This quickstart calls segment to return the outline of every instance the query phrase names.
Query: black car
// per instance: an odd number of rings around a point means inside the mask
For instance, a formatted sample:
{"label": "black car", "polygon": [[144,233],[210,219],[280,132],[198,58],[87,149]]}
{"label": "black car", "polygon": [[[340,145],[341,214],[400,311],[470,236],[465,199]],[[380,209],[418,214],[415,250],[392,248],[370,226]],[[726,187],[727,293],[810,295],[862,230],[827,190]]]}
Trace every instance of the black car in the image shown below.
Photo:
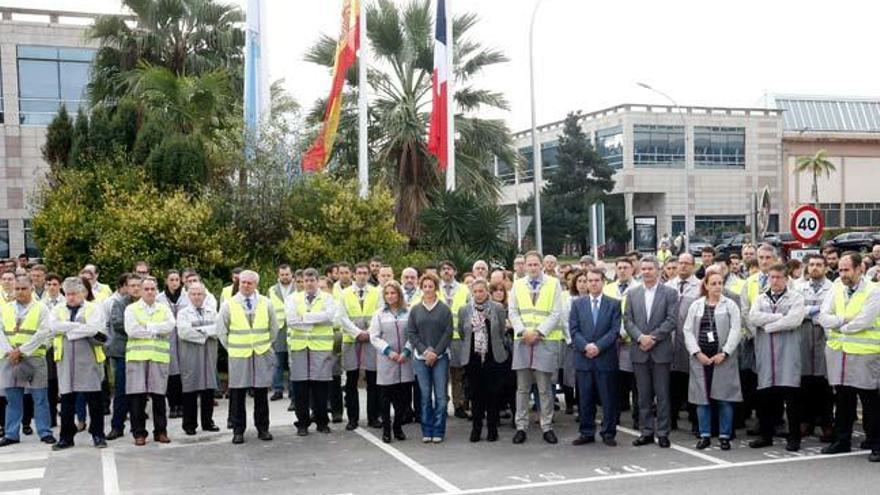
{"label": "black car", "polygon": [[851,232],[837,235],[829,243],[841,251],[853,251],[866,252],[870,251],[875,244],[880,244],[880,234],[868,232]]}
{"label": "black car", "polygon": [[744,244],[748,242],[749,237],[745,234],[736,234],[716,246],[715,247],[717,254],[721,254],[727,256],[734,253],[739,254],[741,251]]}

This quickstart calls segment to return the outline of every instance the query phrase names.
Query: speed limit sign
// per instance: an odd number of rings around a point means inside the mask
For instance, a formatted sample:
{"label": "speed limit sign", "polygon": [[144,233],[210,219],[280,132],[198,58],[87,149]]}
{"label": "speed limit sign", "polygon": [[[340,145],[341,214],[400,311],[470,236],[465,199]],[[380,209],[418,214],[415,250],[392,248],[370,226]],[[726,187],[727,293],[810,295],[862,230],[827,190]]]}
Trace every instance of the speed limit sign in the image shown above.
{"label": "speed limit sign", "polygon": [[790,230],[793,236],[803,243],[808,244],[814,243],[821,238],[824,228],[824,222],[820,211],[816,208],[810,205],[803,205],[796,209],[791,218]]}

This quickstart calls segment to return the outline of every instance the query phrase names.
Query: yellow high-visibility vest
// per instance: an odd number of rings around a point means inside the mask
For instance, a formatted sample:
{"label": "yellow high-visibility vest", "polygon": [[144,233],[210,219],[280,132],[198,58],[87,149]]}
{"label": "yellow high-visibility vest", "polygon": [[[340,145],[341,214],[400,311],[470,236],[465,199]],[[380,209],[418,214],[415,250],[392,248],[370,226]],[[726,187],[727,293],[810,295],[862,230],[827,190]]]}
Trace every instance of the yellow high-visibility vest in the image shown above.
{"label": "yellow high-visibility vest", "polygon": [[[552,311],[556,294],[557,280],[553,277],[545,275],[545,280],[539,291],[537,301],[533,303],[531,297],[531,290],[525,277],[514,282],[513,290],[516,294],[518,307],[521,319],[526,329],[536,331],[538,326],[542,324],[549,316]],[[546,340],[559,341],[564,340],[563,332],[558,328],[551,331],[545,338]],[[516,340],[522,339],[522,335],[515,335]]]}
{"label": "yellow high-visibility vest", "polygon": [[[465,306],[470,295],[470,292],[468,288],[465,284],[458,284],[453,293],[451,304],[449,307],[453,317],[453,333],[452,340],[460,340],[461,338],[458,331],[459,313],[460,309]],[[442,288],[443,283],[441,281],[441,288],[438,289],[438,294],[443,295],[437,299],[439,299],[446,304],[445,292]],[[414,306],[417,302],[412,302],[410,306]]]}
{"label": "yellow high-visibility vest", "polygon": [[[26,344],[31,339],[38,329],[39,318],[45,306],[37,302],[34,302],[20,323],[16,326],[16,313],[14,304],[9,304],[3,305],[0,309],[0,314],[2,314],[3,330],[10,344],[16,347]],[[33,352],[32,356],[46,356],[45,346],[41,346]]]}
{"label": "yellow high-visibility vest", "polygon": [[742,291],[746,284],[746,280],[744,280],[734,275],[731,275],[732,279],[729,283],[727,287],[730,291],[732,293],[738,296],[741,295]]}
{"label": "yellow high-visibility vest", "polygon": [[222,288],[221,293],[221,303],[224,302],[229,301],[235,295],[232,293],[233,285],[229,285]]}
{"label": "yellow high-visibility vest", "polygon": [[[53,340],[53,357],[56,362],[60,361],[63,357],[63,335],[56,335]],[[66,322],[70,321],[70,313],[65,303],[59,303],[53,309],[56,318],[60,321]],[[84,300],[82,309],[80,309],[84,315],[84,320],[87,321],[92,315],[96,308],[95,304]],[[106,359],[102,344],[94,344],[93,349],[95,357],[97,363],[103,363]]]}
{"label": "yellow high-visibility vest", "polygon": [[280,293],[279,286],[275,284],[269,291],[270,302],[271,302],[275,312],[279,328],[283,327],[286,321],[285,308],[285,302],[283,297]]}
{"label": "yellow high-visibility vest", "polygon": [[[627,297],[625,292],[624,294],[618,294],[618,286],[617,282],[609,282],[603,286],[603,295],[620,300],[621,308],[622,317],[625,313]],[[626,344],[632,342],[631,338],[627,333],[623,336],[623,340]],[[628,287],[633,287],[633,281],[631,280]]]}
{"label": "yellow high-visibility vest", "polygon": [[[827,346],[831,349],[851,354],[863,355],[880,354],[880,316],[871,328],[867,328],[855,333],[845,334],[836,329],[831,330],[827,339]],[[861,287],[846,302],[845,293],[846,287],[839,279],[833,284],[834,311],[836,316],[852,319],[862,311],[869,295],[878,288],[877,284],[865,281]]]}
{"label": "yellow high-visibility vest", "polygon": [[[341,303],[345,305],[346,312],[350,320],[359,328],[365,329],[368,325],[370,320],[379,307],[381,298],[381,290],[377,287],[368,284],[364,289],[363,306],[356,292],[361,289],[353,285],[343,290],[341,294]],[[354,343],[355,339],[345,331],[343,334],[343,343]]]}
{"label": "yellow high-visibility vest", "polygon": [[235,359],[243,359],[250,358],[254,353],[261,355],[268,351],[271,346],[270,322],[268,313],[269,305],[265,299],[256,295],[257,302],[253,315],[253,323],[249,324],[243,303],[235,299],[230,299],[227,304],[230,316],[227,345],[228,357]]}
{"label": "yellow high-visibility vest", "polygon": [[[166,338],[153,339],[147,338],[132,338],[130,337],[127,342],[126,349],[126,362],[138,362],[149,361],[166,364],[170,362],[170,340]],[[165,322],[168,318],[170,309],[163,304],[156,303],[154,312],[150,316],[140,302],[132,303],[135,315],[139,323],[144,324],[150,323],[159,324]]]}
{"label": "yellow high-visibility vest", "polygon": [[[332,352],[333,348],[333,327],[331,323],[324,325],[313,325],[311,331],[304,332],[294,326],[288,328],[288,347],[290,351],[299,351],[307,349],[314,351],[321,351]],[[318,291],[317,295],[310,308],[307,307],[306,300],[306,294],[304,290],[303,292],[298,292],[293,295],[296,311],[298,315],[302,316],[308,313],[319,312],[323,310],[325,306],[325,298],[331,298],[331,295]]]}
{"label": "yellow high-visibility vest", "polygon": [[761,272],[758,272],[750,276],[745,280],[747,295],[750,305],[750,306],[754,305],[757,298],[760,293],[765,291],[768,287],[761,287],[760,280]]}

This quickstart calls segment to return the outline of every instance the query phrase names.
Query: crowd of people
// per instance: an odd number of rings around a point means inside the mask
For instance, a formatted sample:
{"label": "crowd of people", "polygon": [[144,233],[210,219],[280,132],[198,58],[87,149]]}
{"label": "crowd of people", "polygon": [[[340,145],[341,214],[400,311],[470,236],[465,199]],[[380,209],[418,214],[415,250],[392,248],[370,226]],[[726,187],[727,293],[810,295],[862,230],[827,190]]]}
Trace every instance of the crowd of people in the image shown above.
{"label": "crowd of people", "polygon": [[[751,435],[750,448],[771,447],[774,436],[785,436],[787,451],[799,451],[803,437],[817,435],[826,454],[850,452],[859,403],[870,461],[880,462],[880,286],[875,282],[880,248],[868,255],[828,248],[822,254],[785,262],[773,246],[745,245],[740,253],[722,257],[705,248],[698,263],[691,254],[671,255],[663,248],[654,256],[633,252],[610,261],[582,257],[578,264],[559,264],[556,258],[532,251],[516,257],[511,271],[478,260],[461,277],[453,262],[403,270],[398,277],[379,257],[352,265],[341,261],[322,270],[279,265],[273,285],[263,284],[255,271],[237,268],[217,298],[209,292],[195,270],[170,270],[158,281],[144,261],[118,277],[114,290],[98,280],[98,268],[87,264],[78,275],[63,278],[40,264],[7,262],[0,276],[0,380],[1,446],[15,445],[32,433],[56,450],[73,447],[76,433],[87,428],[95,448],[124,436],[126,421],[136,446],[147,443],[149,419],[154,442],[169,443],[168,419],[181,418],[184,434],[221,430],[214,422],[216,401],[228,397],[227,424],[234,444],[245,443],[249,397],[258,439],[270,442],[269,402],[289,398],[298,436],[331,432],[330,423],[344,423],[347,431],[361,427],[361,393],[365,393],[366,426],[381,429],[383,442],[406,440],[402,425],[418,421],[423,443],[438,444],[445,440],[450,398],[454,417],[471,423],[469,441],[497,441],[503,419],[514,427],[513,444],[526,443],[531,424],[536,422],[545,443],[559,443],[554,428],[560,414],[578,415],[579,434],[571,443],[616,445],[617,426],[630,422],[638,434],[632,445],[670,447],[670,431],[685,427],[683,414],[700,450],[711,446],[713,436],[724,451],[736,435]],[[104,414],[110,414],[109,432],[105,431]]]}

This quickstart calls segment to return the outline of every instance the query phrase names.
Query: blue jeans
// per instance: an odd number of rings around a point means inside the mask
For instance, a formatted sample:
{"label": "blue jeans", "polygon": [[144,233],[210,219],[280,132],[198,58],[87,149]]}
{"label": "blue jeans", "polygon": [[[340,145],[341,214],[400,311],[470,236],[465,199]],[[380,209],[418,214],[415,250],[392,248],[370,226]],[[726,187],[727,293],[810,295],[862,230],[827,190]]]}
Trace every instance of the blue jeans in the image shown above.
{"label": "blue jeans", "polygon": [[[19,440],[19,436],[23,413],[24,388],[20,387],[5,388],[7,402],[5,428],[5,437],[12,440]],[[34,405],[34,417],[38,434],[41,439],[52,434],[51,423],[51,418],[49,410],[48,395],[46,387],[39,389],[29,389],[29,392],[33,399]]]}
{"label": "blue jeans", "polygon": [[[731,438],[733,431],[733,420],[734,412],[733,403],[726,401],[718,401],[712,400],[712,404],[716,405],[718,409],[719,423],[719,438]],[[700,437],[711,437],[711,405],[697,405],[697,412],[699,427]]]}
{"label": "blue jeans", "polygon": [[[126,364],[124,356],[123,358],[112,358],[112,362],[114,373],[114,386],[111,425],[111,429],[123,432],[125,420],[129,412],[129,408],[128,399],[126,393]],[[80,410],[80,400],[78,396],[77,401],[77,414],[82,411],[80,418],[85,416],[85,400]]]}
{"label": "blue jeans", "polygon": [[283,392],[285,388],[284,372],[287,367],[288,369],[288,352],[279,352],[275,351],[276,359],[276,367],[275,365],[272,381],[272,387],[274,392]]}
{"label": "blue jeans", "polygon": [[445,436],[448,403],[447,388],[449,363],[448,356],[444,355],[436,360],[433,367],[428,367],[423,360],[413,359],[413,366],[420,389],[421,398],[421,428],[423,437],[441,438]]}

